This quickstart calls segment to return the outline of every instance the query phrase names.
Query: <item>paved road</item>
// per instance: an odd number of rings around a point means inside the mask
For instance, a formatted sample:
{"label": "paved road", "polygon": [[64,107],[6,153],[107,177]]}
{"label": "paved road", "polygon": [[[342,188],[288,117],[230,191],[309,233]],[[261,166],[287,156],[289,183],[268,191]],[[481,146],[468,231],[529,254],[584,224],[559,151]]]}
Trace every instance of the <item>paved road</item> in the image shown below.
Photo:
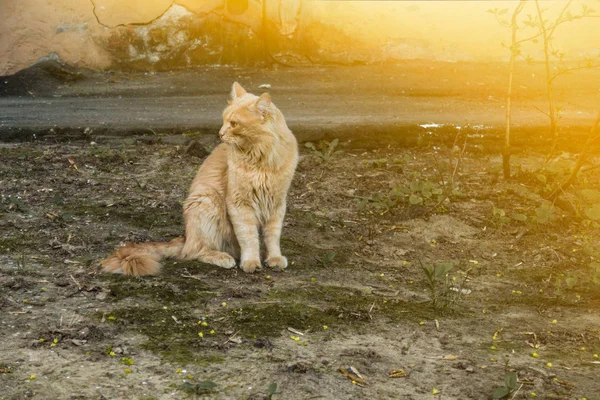
{"label": "paved road", "polygon": [[[0,96],[0,139],[6,139],[45,134],[52,129],[56,132],[75,133],[91,129],[95,134],[118,135],[137,133],[176,133],[187,131],[217,132],[231,83],[236,80],[254,93],[262,92],[258,85],[270,83],[272,98],[287,118],[288,124],[301,140],[311,140],[322,137],[362,136],[389,130],[401,133],[403,129],[427,123],[484,125],[500,129],[504,120],[504,100],[506,73],[504,65],[433,63],[412,62],[391,67],[350,67],[263,69],[210,68],[162,73],[100,73],[86,72],[77,80],[21,78],[28,91],[24,96]],[[594,118],[600,99],[600,90],[589,83],[590,76],[569,77],[558,90],[559,102],[566,103],[562,125],[585,131]],[[545,107],[543,82],[536,73],[541,71],[537,65],[523,72],[516,91],[514,123],[523,126],[539,126],[542,130],[548,119],[532,106]],[[585,72],[595,79],[600,82],[600,72]]]}

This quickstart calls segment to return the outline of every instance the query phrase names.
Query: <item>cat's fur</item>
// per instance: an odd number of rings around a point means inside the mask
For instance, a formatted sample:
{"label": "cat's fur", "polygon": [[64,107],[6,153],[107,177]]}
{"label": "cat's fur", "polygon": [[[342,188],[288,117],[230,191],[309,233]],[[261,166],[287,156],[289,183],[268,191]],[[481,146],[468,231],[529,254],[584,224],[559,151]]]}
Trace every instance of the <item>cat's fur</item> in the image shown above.
{"label": "cat's fur", "polygon": [[189,195],[182,206],[185,220],[185,237],[162,243],[125,244],[103,261],[104,271],[135,276],[156,274],[160,271],[162,258],[167,257],[186,259],[196,259],[225,268],[235,268],[237,258],[243,271],[250,273],[262,268],[259,235],[263,234],[266,253],[266,265],[278,269],[287,268],[287,260],[280,252],[280,236],[286,208],[286,198],[298,160],[297,140],[287,126],[284,117],[266,93],[258,97],[247,92],[236,82],[232,86],[231,100],[223,113],[223,125],[219,133],[222,142],[204,161],[191,185]]}

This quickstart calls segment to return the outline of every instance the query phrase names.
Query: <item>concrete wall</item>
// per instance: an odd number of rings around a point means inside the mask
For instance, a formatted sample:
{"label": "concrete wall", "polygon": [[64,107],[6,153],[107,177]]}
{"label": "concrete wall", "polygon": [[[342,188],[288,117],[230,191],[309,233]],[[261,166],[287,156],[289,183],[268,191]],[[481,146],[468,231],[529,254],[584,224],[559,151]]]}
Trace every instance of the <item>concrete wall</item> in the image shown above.
{"label": "concrete wall", "polygon": [[[278,0],[20,0],[0,2],[0,74],[12,73],[46,57],[59,58],[71,64],[94,69],[159,70],[199,65],[258,65],[269,59],[292,65],[318,63],[375,63],[409,59],[456,61],[491,61],[506,60],[508,51],[501,44],[509,41],[509,30],[501,26],[487,10],[491,8],[509,9],[503,16],[507,20],[517,1],[354,1]],[[600,54],[600,25],[596,18],[567,23],[557,30],[554,45],[566,53],[566,58],[579,59]],[[600,12],[600,0],[574,0],[570,8],[574,14],[585,5]],[[563,1],[542,1],[542,5],[551,18],[567,3]],[[524,52],[538,59],[542,55],[539,43],[524,47]],[[535,14],[535,4],[530,0],[523,14]]]}

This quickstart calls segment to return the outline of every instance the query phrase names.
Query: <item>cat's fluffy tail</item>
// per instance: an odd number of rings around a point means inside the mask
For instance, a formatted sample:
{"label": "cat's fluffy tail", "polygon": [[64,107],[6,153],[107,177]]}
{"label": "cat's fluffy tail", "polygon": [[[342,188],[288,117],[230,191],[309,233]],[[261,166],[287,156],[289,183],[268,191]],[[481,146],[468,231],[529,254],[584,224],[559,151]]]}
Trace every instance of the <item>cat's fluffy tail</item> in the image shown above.
{"label": "cat's fluffy tail", "polygon": [[179,257],[183,248],[185,242],[185,238],[177,238],[167,242],[159,242],[141,243],[137,244],[133,243],[128,243],[117,250],[100,262],[103,266],[103,272],[109,272],[122,274],[132,276],[155,275],[159,273],[161,268],[161,259],[168,257]]}

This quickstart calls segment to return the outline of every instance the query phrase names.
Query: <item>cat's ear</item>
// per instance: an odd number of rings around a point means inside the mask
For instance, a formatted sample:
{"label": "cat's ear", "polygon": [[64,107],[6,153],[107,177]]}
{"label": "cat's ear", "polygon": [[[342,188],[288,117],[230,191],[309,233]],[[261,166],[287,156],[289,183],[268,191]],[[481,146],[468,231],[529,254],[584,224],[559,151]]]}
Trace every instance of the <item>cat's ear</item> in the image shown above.
{"label": "cat's ear", "polygon": [[242,96],[247,93],[245,89],[237,82],[234,82],[231,92],[231,99],[234,100],[239,97]]}
{"label": "cat's ear", "polygon": [[259,111],[263,114],[267,114],[270,111],[271,101],[270,95],[267,93],[265,93],[260,96],[256,102],[256,106]]}

